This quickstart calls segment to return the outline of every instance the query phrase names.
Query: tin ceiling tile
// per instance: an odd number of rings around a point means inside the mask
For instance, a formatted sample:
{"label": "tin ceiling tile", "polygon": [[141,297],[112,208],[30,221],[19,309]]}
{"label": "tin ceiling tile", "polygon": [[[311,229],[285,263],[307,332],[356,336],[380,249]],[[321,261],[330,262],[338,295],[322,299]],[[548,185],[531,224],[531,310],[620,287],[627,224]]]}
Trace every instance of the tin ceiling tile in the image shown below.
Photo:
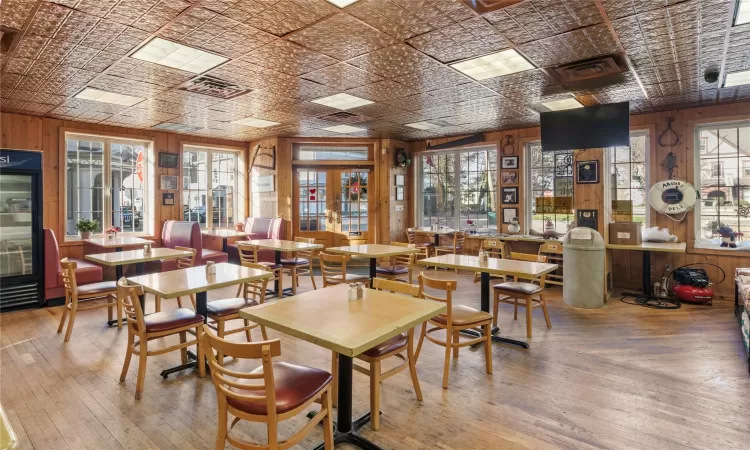
{"label": "tin ceiling tile", "polygon": [[301,77],[342,91],[360,86],[377,82],[383,79],[378,76],[344,63],[329,66],[306,74]]}

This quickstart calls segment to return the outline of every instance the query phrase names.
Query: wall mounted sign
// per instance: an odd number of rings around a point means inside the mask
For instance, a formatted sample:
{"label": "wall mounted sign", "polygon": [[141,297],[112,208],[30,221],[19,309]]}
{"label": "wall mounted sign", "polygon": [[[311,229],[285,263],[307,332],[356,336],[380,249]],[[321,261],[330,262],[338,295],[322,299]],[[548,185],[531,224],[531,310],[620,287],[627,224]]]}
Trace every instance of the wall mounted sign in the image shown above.
{"label": "wall mounted sign", "polygon": [[502,190],[502,203],[507,204],[518,204],[518,187],[504,187]]}
{"label": "wall mounted sign", "polygon": [[168,206],[172,206],[175,204],[174,193],[163,193],[162,196],[162,205]]}
{"label": "wall mounted sign", "polygon": [[536,197],[535,202],[535,214],[570,214],[572,211],[572,197]]}
{"label": "wall mounted sign", "polygon": [[502,213],[502,222],[505,224],[509,224],[513,221],[512,220],[518,217],[518,209],[516,208],[503,208]]}
{"label": "wall mounted sign", "polygon": [[404,199],[404,187],[396,187],[396,201],[403,201]]}
{"label": "wall mounted sign", "polygon": [[577,161],[577,183],[582,184],[594,184],[599,183],[599,161],[595,160],[591,161]]}
{"label": "wall mounted sign", "polygon": [[597,229],[598,215],[598,211],[594,209],[580,209],[576,211],[577,218],[576,219],[576,227],[586,227],[594,229]]}
{"label": "wall mounted sign", "polygon": [[260,193],[270,192],[274,192],[275,188],[275,175],[262,175],[255,177],[257,180],[254,191]]}
{"label": "wall mounted sign", "polygon": [[556,177],[554,180],[554,197],[573,197],[573,177]]}
{"label": "wall mounted sign", "polygon": [[518,156],[503,156],[501,159],[501,168],[504,169],[517,169],[518,167]]}
{"label": "wall mounted sign", "polygon": [[158,166],[161,168],[179,168],[179,154],[175,153],[159,152],[158,157]]}
{"label": "wall mounted sign", "polygon": [[395,177],[395,185],[398,186],[404,186],[405,184],[405,175],[401,174],[396,174]]}
{"label": "wall mounted sign", "polygon": [[174,176],[162,175],[160,179],[160,184],[161,190],[178,190],[178,177]]}

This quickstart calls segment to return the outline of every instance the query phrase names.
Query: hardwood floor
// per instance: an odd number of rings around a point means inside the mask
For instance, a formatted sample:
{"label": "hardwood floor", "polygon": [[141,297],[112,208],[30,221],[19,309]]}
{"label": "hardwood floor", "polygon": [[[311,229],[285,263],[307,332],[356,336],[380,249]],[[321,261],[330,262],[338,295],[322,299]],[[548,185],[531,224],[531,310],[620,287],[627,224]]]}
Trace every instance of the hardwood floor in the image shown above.
{"label": "hardwood floor", "polygon": [[[387,449],[589,449],[593,448],[672,449],[750,449],[750,381],[731,302],[715,302],[712,308],[686,305],[678,311],[658,311],[611,301],[602,310],[579,310],[563,305],[559,289],[549,299],[552,329],[547,330],[540,310],[534,311],[534,333],[529,350],[493,345],[494,375],[485,374],[483,352],[464,349],[452,364],[448,391],[442,389],[443,348],[426,341],[417,365],[425,401],[416,401],[407,372],[383,382],[381,407],[383,413],[379,432],[362,429],[364,435]],[[190,371],[161,380],[160,370],[180,363],[179,352],[149,358],[143,400],[135,401],[135,362],[125,383],[118,383],[128,332],[106,327],[106,314],[102,309],[79,313],[70,343],[63,343],[63,334],[56,334],[61,307],[0,314],[0,400],[24,449],[211,449],[216,431],[216,397],[210,378],[200,379]],[[269,336],[282,338],[282,360],[330,369],[330,351],[269,330]],[[478,307],[479,286],[468,273],[439,272],[439,277],[460,279],[457,302]],[[526,340],[524,316],[514,323],[512,305],[501,305],[499,323],[502,335]],[[369,383],[364,375],[354,374],[354,411],[357,416],[369,410]],[[236,427],[248,440],[265,441],[265,428],[243,422]],[[306,420],[303,415],[282,425],[280,433],[286,437]],[[297,448],[309,448],[323,439],[319,429]],[[209,300],[234,296],[236,288],[209,293]],[[301,290],[311,289],[309,278],[301,277]],[[176,300],[164,300],[162,308],[176,308]],[[250,365],[228,362],[243,371]],[[253,338],[260,341],[260,330],[253,330]],[[153,299],[148,296],[148,308],[153,311]],[[239,333],[232,340],[245,339]]]}

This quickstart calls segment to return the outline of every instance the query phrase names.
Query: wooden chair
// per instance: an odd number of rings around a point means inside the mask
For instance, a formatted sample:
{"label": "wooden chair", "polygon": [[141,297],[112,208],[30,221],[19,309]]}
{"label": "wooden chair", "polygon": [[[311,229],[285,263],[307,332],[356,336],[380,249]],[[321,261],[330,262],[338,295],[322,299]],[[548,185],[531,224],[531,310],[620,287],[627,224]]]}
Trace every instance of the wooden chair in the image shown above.
{"label": "wooden chair", "polygon": [[[543,275],[537,280],[529,280],[532,282],[524,282],[517,279],[514,281],[497,284],[493,286],[494,297],[493,314],[493,325],[497,327],[497,320],[499,312],[499,303],[504,303],[514,305],[514,320],[517,320],[517,314],[519,303],[519,299],[525,301],[526,315],[527,337],[532,338],[532,310],[538,307],[542,308],[547,327],[551,329],[551,322],[549,318],[544,292],[545,280],[545,275]],[[511,259],[525,261],[547,263],[547,256],[511,252]],[[522,302],[521,306],[525,306]]]}
{"label": "wooden chair", "polygon": [[[77,263],[68,261],[64,258],[61,262],[63,283],[65,291],[65,304],[58,328],[57,333],[61,333],[67,317],[70,314],[64,339],[64,342],[69,342],[78,310],[86,310],[104,308],[108,308],[108,320],[112,321],[115,308],[117,310],[118,322],[118,328],[122,328],[121,321],[122,315],[121,311],[117,306],[117,287],[115,281],[107,281],[77,286],[76,273]],[[87,303],[88,301],[105,299],[107,303],[101,304],[88,304],[84,306],[79,305],[79,301]]]}
{"label": "wooden chair", "polygon": [[[369,363],[369,369],[353,364],[353,369],[370,377],[370,392],[371,426],[373,430],[379,430],[380,392],[380,386],[381,382],[401,372],[408,366],[410,371],[413,387],[418,400],[422,402],[423,398],[416,370],[416,359],[413,346],[414,334],[413,328],[406,333],[402,333],[360,354],[356,358]],[[420,294],[419,286],[381,278],[375,278],[372,283],[375,289],[393,292],[419,298]],[[337,406],[338,382],[338,356],[334,351],[332,361],[333,385],[333,406]],[[381,374],[381,362],[391,357],[401,358],[402,363]],[[407,357],[402,354],[407,351]]]}
{"label": "wooden chair", "polygon": [[[447,312],[430,319],[422,325],[419,341],[415,355],[415,360],[418,358],[424,338],[446,348],[443,377],[443,388],[447,389],[448,385],[449,371],[452,349],[454,358],[458,358],[459,348],[485,342],[485,356],[486,370],[487,374],[492,374],[491,333],[490,325],[493,317],[488,313],[467,306],[453,304],[452,293],[457,287],[457,280],[441,280],[429,278],[422,273],[418,277],[420,293],[422,298],[443,302],[447,304]],[[473,329],[481,327],[480,336],[460,343],[460,330]],[[435,289],[445,291],[446,297],[439,297],[425,292],[425,288]],[[446,337],[444,341],[429,334],[444,329]],[[428,322],[433,328],[427,329]]]}
{"label": "wooden chair", "polygon": [[[219,416],[215,449],[224,449],[227,442],[240,449],[267,450],[287,449],[302,441],[321,421],[323,426],[325,450],[334,449],[331,401],[331,374],[322,370],[280,362],[274,362],[273,358],[281,355],[281,347],[279,339],[254,343],[236,343],[219,338],[206,329],[202,338],[203,350],[210,366],[212,379],[216,390]],[[262,423],[266,423],[268,441],[265,445],[244,441],[228,433],[240,420]],[[279,441],[278,426],[280,422],[302,413],[314,402],[321,403],[321,409],[296,433],[283,441]],[[250,372],[241,372],[224,368],[214,356],[214,351],[239,359],[261,359],[261,366]],[[229,412],[235,417],[228,429]]]}
{"label": "wooden chair", "polygon": [[[139,363],[135,394],[136,400],[141,399],[145,380],[147,357],[180,350],[183,365],[188,362],[187,347],[193,345],[197,346],[199,377],[205,377],[205,365],[204,356],[201,350],[201,341],[204,317],[196,312],[186,308],[180,308],[173,310],[145,315],[140,298],[143,294],[143,289],[140,285],[129,286],[123,277],[117,283],[118,298],[124,308],[128,326],[128,338],[126,354],[119,382],[125,381],[129,368],[132,355],[139,355]],[[149,351],[147,342],[159,338],[179,334],[180,343],[167,347]],[[195,333],[196,339],[187,341],[187,333]]]}
{"label": "wooden chair", "polygon": [[[264,266],[265,270],[272,272],[275,276],[268,281],[278,281],[279,287],[279,296],[283,291],[282,277],[284,269],[282,265],[271,262],[258,261],[258,256],[259,246],[246,243],[236,243],[240,262],[240,265],[252,264],[253,265],[260,265]],[[236,297],[240,297],[243,287],[241,284],[238,289]]]}
{"label": "wooden chair", "polygon": [[[195,249],[186,247],[175,246],[175,250],[191,252],[191,256],[187,256],[177,259],[177,269],[183,269],[193,267],[195,260],[197,252]],[[161,299],[159,296],[155,296],[155,311],[160,313],[161,309]],[[194,310],[196,309],[196,305],[195,296],[192,294],[190,294],[190,299]],[[177,297],[178,308],[183,308],[181,297]]]}
{"label": "wooden chair", "polygon": [[435,245],[433,242],[426,242],[420,241],[416,232],[416,228],[407,228],[407,239],[409,244],[413,244],[416,248],[420,249],[420,253],[417,253],[415,257],[416,259],[423,258],[427,258],[431,257],[434,251]]}
{"label": "wooden chair", "polygon": [[[410,254],[397,255],[390,258],[390,265],[386,267],[377,266],[376,271],[378,277],[383,277],[389,279],[396,280],[404,275],[408,275],[408,283],[412,285],[413,279],[413,269],[415,258],[415,253]],[[390,245],[395,246],[409,248],[415,248],[414,244],[403,243],[399,242],[391,242]]]}
{"label": "wooden chair", "polygon": [[[292,293],[296,294],[298,283],[298,277],[301,275],[309,275],[311,279],[314,290],[317,290],[313,270],[313,259],[315,256],[315,250],[297,251],[292,259],[282,259],[281,263],[285,270],[290,274],[292,281]],[[310,238],[296,237],[295,242],[314,244],[316,239]]]}
{"label": "wooden chair", "polygon": [[[466,237],[466,231],[454,231],[453,234],[453,241],[452,245],[440,246],[435,247],[435,255],[438,256],[442,254],[458,254],[462,253],[464,244]],[[454,272],[458,273],[458,270],[454,268]],[[437,267],[435,267],[434,271],[437,271]]]}
{"label": "wooden chair", "polygon": [[[264,279],[242,284],[243,294],[241,297],[212,301],[207,304],[208,322],[207,326],[215,331],[220,338],[244,331],[248,342],[252,342],[251,330],[260,327],[263,340],[268,340],[266,330],[264,326],[251,322],[247,319],[243,319],[244,325],[240,327],[226,330],[226,322],[231,320],[240,319],[239,311],[244,308],[263,304],[265,300],[268,279]],[[242,266],[267,271],[267,266],[243,262]],[[223,356],[220,352],[217,357],[219,364],[223,364]]]}
{"label": "wooden chair", "polygon": [[553,272],[546,275],[545,284],[562,285],[563,281],[562,266],[563,268],[563,250],[562,243],[558,242],[545,242],[540,246],[538,254],[547,258],[547,262],[557,264],[559,268]]}
{"label": "wooden chair", "polygon": [[[501,240],[491,238],[483,240],[479,250],[484,250],[488,254],[489,258],[503,259],[505,254],[505,244]],[[480,272],[476,272],[474,276],[474,282],[478,282],[480,279]],[[505,276],[500,276],[504,282],[505,280]]]}
{"label": "wooden chair", "polygon": [[323,286],[325,287],[345,283],[364,282],[368,287],[370,280],[368,275],[362,275],[348,274],[346,266],[350,258],[348,255],[330,254],[322,252],[318,254],[323,281]]}

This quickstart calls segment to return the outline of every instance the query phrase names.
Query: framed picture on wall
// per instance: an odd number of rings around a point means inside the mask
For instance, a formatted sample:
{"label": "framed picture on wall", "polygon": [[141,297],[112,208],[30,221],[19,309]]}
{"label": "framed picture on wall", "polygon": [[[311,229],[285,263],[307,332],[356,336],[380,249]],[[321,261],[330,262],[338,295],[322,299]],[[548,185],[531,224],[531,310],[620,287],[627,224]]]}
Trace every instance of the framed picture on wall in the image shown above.
{"label": "framed picture on wall", "polygon": [[509,224],[511,223],[513,219],[518,217],[518,208],[503,208],[502,211],[502,223],[505,224]]}
{"label": "framed picture on wall", "polygon": [[502,190],[502,204],[518,204],[518,187],[504,187]]}
{"label": "framed picture on wall", "polygon": [[404,199],[404,188],[402,187],[396,187],[396,201],[403,201]]}
{"label": "framed picture on wall", "polygon": [[502,171],[501,175],[502,185],[518,185],[519,179],[519,175],[517,170],[509,170],[507,171]]}
{"label": "framed picture on wall", "polygon": [[518,167],[518,156],[503,156],[501,159],[501,168],[504,169],[517,169]]}
{"label": "framed picture on wall", "polygon": [[401,174],[396,174],[395,177],[395,186],[404,186],[405,184],[405,175]]}
{"label": "framed picture on wall", "polygon": [[177,153],[159,152],[158,157],[158,166],[161,168],[179,168],[179,154]]}
{"label": "framed picture on wall", "polygon": [[160,179],[160,184],[161,190],[178,190],[178,177],[174,176],[162,175]]}
{"label": "framed picture on wall", "polygon": [[577,183],[582,184],[594,184],[599,183],[599,161],[595,160],[590,161],[578,161],[576,166],[577,168]]}

